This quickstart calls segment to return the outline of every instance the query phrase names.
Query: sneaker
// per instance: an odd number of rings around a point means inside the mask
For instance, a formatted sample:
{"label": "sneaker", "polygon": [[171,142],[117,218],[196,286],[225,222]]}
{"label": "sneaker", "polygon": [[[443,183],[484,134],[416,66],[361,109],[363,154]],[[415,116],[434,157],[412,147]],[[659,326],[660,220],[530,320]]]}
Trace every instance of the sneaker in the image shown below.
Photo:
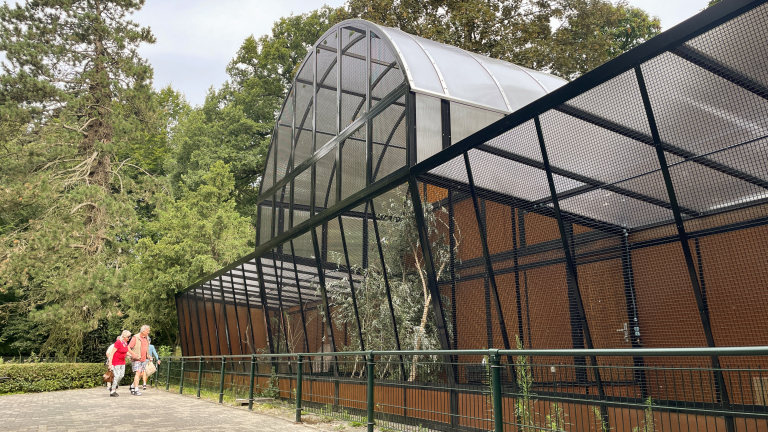
{"label": "sneaker", "polygon": [[140,396],[143,394],[140,391],[136,390],[135,391],[133,394],[136,396]]}
{"label": "sneaker", "polygon": [[144,383],[142,390],[146,391],[147,389],[147,385],[145,384]]}
{"label": "sneaker", "polygon": [[118,397],[119,395],[115,392],[111,392],[110,395],[110,397]]}

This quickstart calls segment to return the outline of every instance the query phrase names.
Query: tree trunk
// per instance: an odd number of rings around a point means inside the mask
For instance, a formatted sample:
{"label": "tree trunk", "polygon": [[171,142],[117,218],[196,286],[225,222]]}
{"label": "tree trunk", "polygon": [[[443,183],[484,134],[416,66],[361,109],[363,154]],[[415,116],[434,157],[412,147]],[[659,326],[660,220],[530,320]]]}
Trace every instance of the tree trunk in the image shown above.
{"label": "tree trunk", "polygon": [[[111,159],[108,153],[96,147],[97,143],[102,144],[110,144],[113,139],[113,129],[111,113],[112,92],[110,86],[109,74],[106,66],[104,57],[106,53],[102,40],[96,39],[94,43],[93,70],[93,79],[90,83],[87,96],[88,102],[86,109],[86,125],[83,138],[78,148],[83,156],[91,156],[94,151],[98,151],[99,155],[96,163],[92,165],[87,180],[102,187],[105,191],[109,190],[111,166]],[[100,17],[103,12],[100,4],[96,1],[96,12]]]}

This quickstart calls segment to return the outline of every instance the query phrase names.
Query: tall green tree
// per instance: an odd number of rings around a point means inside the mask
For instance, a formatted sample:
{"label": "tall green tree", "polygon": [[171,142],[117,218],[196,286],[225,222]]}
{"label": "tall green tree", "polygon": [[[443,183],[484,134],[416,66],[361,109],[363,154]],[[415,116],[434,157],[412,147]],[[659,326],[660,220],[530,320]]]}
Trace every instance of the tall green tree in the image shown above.
{"label": "tall green tree", "polygon": [[615,57],[637,46],[661,32],[660,20],[656,17],[650,17],[644,10],[628,5],[625,1],[614,4],[604,0],[563,0],[558,17],[562,24],[553,31],[548,52],[550,57],[548,70],[567,79],[574,79]]}
{"label": "tall green tree", "polygon": [[178,200],[168,200],[159,205],[157,219],[147,224],[147,231],[152,234],[139,240],[135,248],[137,259],[129,268],[130,282],[123,295],[128,317],[125,324],[132,328],[147,323],[166,340],[175,341],[176,329],[176,313],[174,295],[195,281],[249,253],[254,246],[253,241],[255,234],[247,218],[240,216],[235,208],[235,179],[228,166],[217,160],[203,177],[200,185],[195,191],[184,190]]}
{"label": "tall green tree", "polygon": [[212,164],[220,160],[229,164],[236,183],[235,194],[238,211],[255,221],[255,202],[276,118],[294,75],[313,43],[339,19],[340,11],[327,7],[309,13],[281,18],[274,24],[271,34],[247,37],[226,69],[230,79],[219,89],[209,91],[203,106],[194,110],[185,121],[181,121],[171,142],[174,153],[165,166],[174,183],[194,190]]}
{"label": "tall green tree", "polygon": [[127,19],[128,15],[142,8],[145,0],[57,0],[37,1],[27,0],[24,5],[9,6],[6,2],[0,8],[0,49],[7,59],[2,63],[3,73],[0,83],[0,99],[3,114],[21,124],[33,122],[57,126],[72,132],[78,136],[78,154],[82,157],[93,157],[84,173],[85,179],[106,188],[110,181],[111,155],[115,153],[113,148],[115,121],[113,105],[123,103],[129,111],[140,112],[142,102],[146,99],[152,74],[150,66],[138,55],[137,48],[142,43],[154,43],[155,39],[149,30]]}
{"label": "tall green tree", "polygon": [[[531,68],[550,72],[568,79],[573,79],[659,33],[660,21],[638,8],[631,7],[625,2],[613,3],[606,0],[349,0],[341,18],[358,17],[471,51]],[[552,22],[561,23],[553,29]]]}
{"label": "tall green tree", "polygon": [[9,316],[24,317],[32,322],[31,327],[47,336],[42,349],[71,356],[83,351],[85,337],[110,320],[120,319],[120,292],[125,283],[121,270],[133,259],[131,251],[142,230],[136,209],[142,204],[152,203],[163,188],[144,168],[129,161],[114,159],[123,147],[138,137],[136,131],[151,126],[146,108],[152,106],[151,67],[136,53],[139,44],[155,42],[150,30],[127,19],[144,4],[143,0],[27,0],[23,5],[0,5],[0,49],[5,57],[0,78],[0,116],[3,132],[0,165],[0,293],[12,298],[0,306],[0,322]]}

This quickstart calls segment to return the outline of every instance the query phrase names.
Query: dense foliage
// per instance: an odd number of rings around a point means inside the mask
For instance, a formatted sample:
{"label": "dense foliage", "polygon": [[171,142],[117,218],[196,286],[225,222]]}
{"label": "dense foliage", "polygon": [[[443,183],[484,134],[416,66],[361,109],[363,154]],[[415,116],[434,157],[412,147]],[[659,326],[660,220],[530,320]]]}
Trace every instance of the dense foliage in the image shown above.
{"label": "dense foliage", "polygon": [[[86,363],[22,363],[20,364],[0,364],[0,376],[10,378],[0,384],[0,394],[17,393],[40,392],[73,389],[92,388],[102,385],[102,377],[107,368],[102,364]],[[121,383],[127,383],[130,378],[126,378]]]}
{"label": "dense foliage", "polygon": [[[50,356],[81,356],[97,361],[122,328],[137,331],[140,324],[151,324],[156,345],[174,345],[178,339],[173,295],[208,273],[239,258],[253,248],[256,196],[275,119],[291,80],[312,44],[332,25],[346,18],[360,17],[460,47],[572,79],[659,33],[659,20],[628,4],[596,0],[351,0],[341,9],[325,8],[279,19],[269,35],[247,37],[226,69],[229,80],[219,88],[210,90],[203,105],[193,107],[174,88],[152,89],[152,66],[138,55],[138,46],[156,41],[150,30],[128,19],[145,0],[27,0],[20,5],[0,5],[0,49],[4,56],[0,84],[0,354],[16,355],[40,352]],[[404,226],[382,226],[389,233],[388,266],[398,282],[394,288],[408,347],[429,347],[435,344],[428,293],[420,277],[420,263],[401,260],[418,242],[410,228],[409,201],[394,203],[389,212]],[[370,268],[363,308],[371,318],[362,319],[369,348],[392,337],[374,328],[381,322],[381,269]]]}

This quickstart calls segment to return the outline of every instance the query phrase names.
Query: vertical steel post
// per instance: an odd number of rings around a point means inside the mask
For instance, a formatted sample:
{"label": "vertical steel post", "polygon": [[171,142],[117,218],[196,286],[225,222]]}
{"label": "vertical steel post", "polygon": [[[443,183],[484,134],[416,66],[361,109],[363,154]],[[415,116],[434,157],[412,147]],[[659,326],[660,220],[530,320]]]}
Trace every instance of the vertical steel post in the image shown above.
{"label": "vertical steel post", "polygon": [[[428,287],[432,297],[432,307],[435,313],[435,318],[442,350],[450,350],[451,348],[444,316],[442,303],[429,240],[428,228],[424,219],[424,212],[415,178],[410,177],[408,181],[417,229],[419,233],[420,245],[427,275]],[[444,356],[444,364],[450,390],[450,411],[451,425],[454,427],[458,426],[458,394],[456,390],[456,375],[454,367],[454,359],[450,356]],[[451,272],[455,271],[452,266]]]}
{"label": "vertical steel post", "polygon": [[219,399],[219,404],[223,404],[224,394],[224,388],[226,368],[226,358],[222,356],[221,360],[220,373]]}
{"label": "vertical steel post", "polygon": [[[399,337],[399,333],[394,310],[386,263],[383,251],[381,239],[379,232],[376,212],[372,201],[370,201],[371,211],[375,237],[379,256],[381,264],[382,274],[384,281],[385,288],[393,331],[395,339],[396,351],[402,351]],[[400,361],[401,379],[405,380],[407,376],[405,369],[403,356],[399,355]]]}
{"label": "vertical steel post", "polygon": [[[224,322],[224,326],[227,344],[228,354],[232,355],[234,354],[231,347],[230,334],[228,318],[226,308],[226,304],[223,286],[223,279],[220,275],[218,278],[220,292],[222,301],[221,305],[221,309]],[[233,301],[234,304],[234,298]]]}
{"label": "vertical steel post", "polygon": [[[240,266],[242,274],[243,283],[245,294],[245,299],[247,310],[247,325],[250,330],[250,338],[249,349],[251,354],[255,354],[255,338],[253,328],[252,318],[251,313],[251,305],[250,307],[248,288],[244,265]],[[245,336],[248,337],[247,331]]]}
{"label": "vertical steel post", "polygon": [[[322,308],[326,316],[325,317],[326,331],[330,340],[332,352],[336,352],[336,347],[331,316],[327,294],[327,290],[324,271],[320,257],[320,248],[315,228],[311,228],[311,235],[315,256],[316,266],[318,274],[318,279],[320,284],[321,290]],[[336,378],[338,378],[337,359],[334,355],[334,374]]]}
{"label": "vertical steel post", "polygon": [[221,355],[220,339],[218,325],[218,320],[215,309],[215,298],[213,288],[213,284],[209,280],[208,285],[210,290],[212,307],[212,313],[213,317],[215,334],[217,350],[217,355]]}
{"label": "vertical steel post", "polygon": [[253,405],[254,383],[255,373],[256,361],[256,357],[252,354],[251,359],[249,382],[249,392],[248,409],[251,410],[253,409]]}
{"label": "vertical steel post", "polygon": [[349,257],[342,218],[342,216],[338,217],[341,239],[347,268],[347,272],[349,280],[352,303],[358,330],[358,334],[360,341],[360,347],[361,351],[365,351],[365,347],[359,315],[357,302],[353,279],[352,275],[351,264]]}
{"label": "vertical steel post", "polygon": [[[238,344],[237,344],[239,348],[240,354],[243,354],[242,343],[242,335],[240,325],[238,309],[236,294],[234,286],[234,279],[233,275],[234,269],[229,272],[231,288],[233,297],[233,307],[235,312],[236,326],[238,337]],[[247,298],[247,292],[246,295]]]}
{"label": "vertical steel post", "polygon": [[182,356],[181,361],[181,370],[180,379],[179,394],[183,394],[184,380],[184,372],[185,360]]}
{"label": "vertical steel post", "polygon": [[[301,293],[301,288],[296,261],[295,248],[294,250],[293,239],[290,242],[292,261],[293,265],[297,291],[298,300],[299,304],[301,321],[304,334],[305,351],[309,353],[308,335],[307,331],[306,320],[304,310],[304,304]],[[311,361],[310,363],[310,372],[311,370]]]}
{"label": "vertical steel post", "polygon": [[203,369],[203,358],[201,355],[198,362],[198,373],[196,391],[196,398],[200,400],[201,394],[201,388]]}
{"label": "vertical steel post", "polygon": [[[190,291],[186,296],[186,303],[187,313],[189,320],[189,329],[188,338],[192,339],[192,352],[189,353],[189,355],[193,355],[197,354],[196,349],[194,330],[194,324],[192,320],[191,314],[192,310],[189,299],[193,291]],[[201,350],[201,356],[202,354],[202,339],[200,340]],[[199,319],[198,322],[199,325]]]}
{"label": "vertical steel post", "polygon": [[[464,152],[465,167],[467,174],[470,191],[472,198],[475,215],[477,220],[485,266],[489,284],[490,292],[497,317],[504,347],[507,350],[511,349],[509,338],[499,295],[490,253],[487,236],[486,222],[482,212],[477,194],[468,153]],[[512,380],[513,384],[517,382],[514,372],[514,367],[511,370],[513,374]],[[509,363],[512,364],[513,360],[512,356],[508,356]],[[490,332],[492,336],[492,326]]]}
{"label": "vertical steel post", "polygon": [[367,432],[373,432],[375,423],[374,416],[374,365],[375,367],[373,351],[369,351],[367,355],[367,399],[366,397],[367,405]]}
{"label": "vertical steel post", "polygon": [[303,370],[303,356],[298,354],[297,359],[297,380],[295,394],[296,410],[295,419],[296,423],[301,423],[302,399],[302,392]]}
{"label": "vertical steel post", "polygon": [[[211,322],[208,317],[207,310],[207,301],[205,291],[205,284],[201,284],[201,292],[203,299],[203,306],[204,318],[206,325],[206,338],[208,341],[210,355],[214,355],[214,352],[212,348],[212,344],[210,332],[210,326]],[[212,303],[212,308],[214,307]]]}
{"label": "vertical steel post", "polygon": [[[683,254],[697,306],[708,347],[716,347],[713,337],[708,309],[703,297],[700,282],[695,267],[687,233],[683,221],[663,147],[642,71],[640,66],[635,66],[635,73],[655,147],[663,179],[666,187],[678,234]],[[711,359],[716,388],[716,394],[725,409],[730,407],[729,397],[720,366],[719,357],[713,355]],[[733,416],[725,416],[727,432],[733,432],[735,428]]]}
{"label": "vertical steel post", "polygon": [[167,366],[166,385],[166,391],[169,391],[170,379],[170,374],[171,364],[172,360],[168,359],[167,362]]}
{"label": "vertical steel post", "polygon": [[494,420],[494,432],[503,432],[503,413],[502,404],[501,381],[501,372],[500,357],[497,349],[491,349],[489,352],[489,358],[491,366],[491,387],[493,408]]}
{"label": "vertical steel post", "polygon": [[262,257],[256,257],[256,264],[259,283],[259,291],[260,303],[262,308],[266,334],[269,351],[271,353],[275,353],[271,328],[268,312],[266,294],[266,285],[264,279],[262,264]]}
{"label": "vertical steel post", "polygon": [[[557,193],[545,143],[540,118],[536,115],[534,122],[541,153],[550,192],[552,200],[552,204],[562,242],[566,265],[566,275],[573,288],[573,299],[578,312],[581,324],[582,334],[584,338],[585,344],[588,349],[594,348],[579,288],[575,262],[568,236],[562,216],[559,204],[559,199]],[[599,367],[595,356],[590,357],[593,368],[594,377],[599,397],[604,399],[605,393],[602,384]],[[602,420],[608,422],[608,416],[604,406],[600,406]]]}

